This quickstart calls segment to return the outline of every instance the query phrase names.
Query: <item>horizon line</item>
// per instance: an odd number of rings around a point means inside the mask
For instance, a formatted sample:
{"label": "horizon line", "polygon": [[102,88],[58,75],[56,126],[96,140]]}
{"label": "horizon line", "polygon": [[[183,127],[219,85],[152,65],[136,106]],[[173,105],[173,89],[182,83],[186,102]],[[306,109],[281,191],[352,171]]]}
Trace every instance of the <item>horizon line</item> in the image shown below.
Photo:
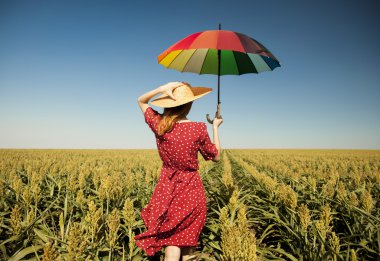
{"label": "horizon line", "polygon": [[[250,148],[222,148],[222,150],[363,150],[380,151],[380,148],[316,148],[318,147],[312,148],[295,148],[291,147],[287,148],[267,147],[252,147]],[[11,147],[5,148],[7,147],[1,148],[0,146],[0,150],[157,150],[157,148],[42,148],[31,148],[25,147],[27,148],[19,147],[21,148],[15,147]]]}

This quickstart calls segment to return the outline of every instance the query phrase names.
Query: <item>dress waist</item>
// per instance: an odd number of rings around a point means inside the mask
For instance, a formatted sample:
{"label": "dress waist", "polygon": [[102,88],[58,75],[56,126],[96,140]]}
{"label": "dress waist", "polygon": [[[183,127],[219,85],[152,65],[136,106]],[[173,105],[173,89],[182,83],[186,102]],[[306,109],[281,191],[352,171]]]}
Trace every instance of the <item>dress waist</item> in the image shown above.
{"label": "dress waist", "polygon": [[199,169],[192,167],[180,167],[174,166],[174,167],[169,165],[163,164],[162,166],[163,168],[175,171],[175,170],[186,171],[196,171]]}
{"label": "dress waist", "polygon": [[198,170],[196,168],[186,167],[175,167],[163,164],[162,168],[163,168],[169,171],[170,172],[169,177],[170,180],[176,173],[181,172],[193,172]]}

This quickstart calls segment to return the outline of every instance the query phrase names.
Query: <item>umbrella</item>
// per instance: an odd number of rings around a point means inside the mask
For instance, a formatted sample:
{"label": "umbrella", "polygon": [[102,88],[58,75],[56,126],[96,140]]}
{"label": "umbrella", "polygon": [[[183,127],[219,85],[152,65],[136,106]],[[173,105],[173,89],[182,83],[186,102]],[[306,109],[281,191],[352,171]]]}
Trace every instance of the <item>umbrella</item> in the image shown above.
{"label": "umbrella", "polygon": [[[211,30],[195,33],[188,36],[174,44],[158,56],[158,63],[168,68],[177,70],[183,72],[191,72],[199,74],[211,74],[218,75],[218,101],[216,117],[220,119],[220,75],[239,75],[249,73],[259,73],[265,71],[271,71],[280,66],[279,61],[269,50],[256,40],[244,34],[226,30],[222,30],[219,24],[219,30]],[[207,115],[207,120],[212,123],[208,114]]]}

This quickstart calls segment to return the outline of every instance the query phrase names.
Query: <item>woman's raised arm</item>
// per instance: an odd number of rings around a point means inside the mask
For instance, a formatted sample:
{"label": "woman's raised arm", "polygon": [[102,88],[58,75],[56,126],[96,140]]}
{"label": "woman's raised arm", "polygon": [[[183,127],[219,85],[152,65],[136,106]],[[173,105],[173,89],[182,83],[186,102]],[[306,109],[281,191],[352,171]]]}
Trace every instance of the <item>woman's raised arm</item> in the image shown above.
{"label": "woman's raised arm", "polygon": [[175,98],[172,93],[172,90],[177,87],[183,85],[183,83],[179,82],[170,82],[146,93],[142,95],[138,98],[138,103],[143,113],[145,113],[146,109],[149,107],[148,102],[148,101],[156,95],[163,92],[167,93],[169,96],[175,100]]}

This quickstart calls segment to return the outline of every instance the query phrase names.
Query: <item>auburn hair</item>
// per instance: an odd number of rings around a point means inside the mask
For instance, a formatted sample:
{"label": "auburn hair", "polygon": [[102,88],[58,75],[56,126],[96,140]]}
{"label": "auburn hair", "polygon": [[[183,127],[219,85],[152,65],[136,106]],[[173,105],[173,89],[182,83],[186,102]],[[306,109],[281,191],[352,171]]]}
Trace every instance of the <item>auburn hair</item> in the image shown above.
{"label": "auburn hair", "polygon": [[158,124],[158,135],[161,136],[165,134],[166,132],[170,132],[174,126],[175,123],[180,119],[187,116],[191,108],[193,101],[174,107],[168,108],[164,108],[164,110],[162,114],[161,115],[161,119],[159,123]]}

